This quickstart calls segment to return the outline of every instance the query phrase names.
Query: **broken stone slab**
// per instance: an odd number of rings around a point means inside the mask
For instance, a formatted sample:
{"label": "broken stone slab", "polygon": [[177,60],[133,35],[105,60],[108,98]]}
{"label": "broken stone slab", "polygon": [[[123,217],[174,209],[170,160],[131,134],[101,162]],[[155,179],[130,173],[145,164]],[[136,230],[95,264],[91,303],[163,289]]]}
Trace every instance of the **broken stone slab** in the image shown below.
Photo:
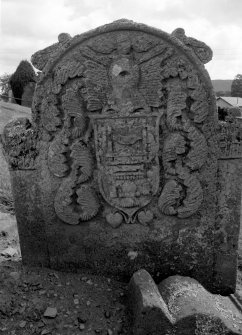
{"label": "broken stone slab", "polygon": [[144,335],[148,334],[157,335],[162,333],[178,335],[182,334],[191,335],[203,334],[218,335],[226,335],[224,334],[239,335],[242,331],[242,316],[241,311],[232,301],[229,297],[211,294],[198,282],[190,277],[172,276],[164,280],[157,286],[148,272],[142,269],[136,272],[132,277],[129,286],[129,303],[133,316],[133,333],[136,335]]}

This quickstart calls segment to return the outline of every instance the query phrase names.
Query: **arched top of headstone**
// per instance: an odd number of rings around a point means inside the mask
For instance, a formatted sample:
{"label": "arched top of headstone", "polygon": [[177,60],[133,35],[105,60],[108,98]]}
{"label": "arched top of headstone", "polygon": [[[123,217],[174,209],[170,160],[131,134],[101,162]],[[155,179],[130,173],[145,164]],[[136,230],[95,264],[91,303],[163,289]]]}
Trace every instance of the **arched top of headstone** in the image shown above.
{"label": "arched top of headstone", "polygon": [[[114,50],[116,46],[114,45],[120,43],[120,39],[116,40],[114,35],[109,41],[109,46],[107,42],[103,43],[105,38],[104,35],[106,34],[114,33],[131,38],[133,33],[135,37],[135,32],[146,35],[153,36],[153,42],[150,40],[150,47],[155,47],[155,39],[159,39],[176,49],[182,54],[184,54],[189,60],[192,63],[207,77],[207,76],[202,65],[208,62],[212,59],[212,50],[204,43],[193,38],[186,36],[183,28],[177,28],[170,34],[158,29],[140,23],[136,23],[130,20],[125,19],[121,19],[108,24],[104,25],[79,35],[74,36],[73,39],[68,33],[61,33],[58,37],[58,42],[44,49],[37,52],[32,56],[31,60],[34,66],[43,72],[40,78],[41,81],[50,70],[69,52],[81,44],[88,44],[88,40],[99,37],[100,41],[95,44],[99,44],[99,51],[102,52]],[[149,43],[145,43],[145,36],[143,36],[143,41],[136,40],[136,50],[143,44],[146,44],[147,51]]]}

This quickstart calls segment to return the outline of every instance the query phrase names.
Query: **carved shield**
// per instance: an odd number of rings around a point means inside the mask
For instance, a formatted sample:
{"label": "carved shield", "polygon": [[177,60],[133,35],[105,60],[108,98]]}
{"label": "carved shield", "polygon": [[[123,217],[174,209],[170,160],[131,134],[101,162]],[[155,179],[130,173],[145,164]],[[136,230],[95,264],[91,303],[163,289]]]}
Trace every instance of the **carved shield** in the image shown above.
{"label": "carved shield", "polygon": [[122,212],[126,222],[134,222],[137,211],[149,203],[158,190],[159,186],[159,162],[158,158],[159,142],[159,122],[160,116],[154,113],[148,114],[135,113],[128,116],[117,116],[111,117],[108,115],[97,115],[93,117],[93,123],[95,138],[96,153],[98,172],[98,180],[100,191],[103,197],[109,204]]}

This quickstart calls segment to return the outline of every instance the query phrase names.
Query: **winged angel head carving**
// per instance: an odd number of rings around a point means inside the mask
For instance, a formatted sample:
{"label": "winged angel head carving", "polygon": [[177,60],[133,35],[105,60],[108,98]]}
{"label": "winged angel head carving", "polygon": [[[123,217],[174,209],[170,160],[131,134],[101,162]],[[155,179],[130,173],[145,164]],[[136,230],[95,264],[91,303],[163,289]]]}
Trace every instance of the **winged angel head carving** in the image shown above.
{"label": "winged angel head carving", "polygon": [[[85,51],[88,53],[88,59],[91,55],[92,60],[86,60],[85,65],[86,70],[84,71],[86,91],[87,107],[89,112],[97,111],[102,109],[104,113],[108,111],[122,115],[127,115],[138,111],[139,110],[150,111],[150,107],[159,107],[161,103],[161,83],[159,69],[160,58],[158,54],[151,54],[145,57],[136,57],[137,53],[132,52],[132,42],[126,37],[122,41],[118,40],[116,51],[104,57],[103,53],[99,54],[97,50],[93,50],[87,47]],[[160,53],[165,50],[159,50]]]}

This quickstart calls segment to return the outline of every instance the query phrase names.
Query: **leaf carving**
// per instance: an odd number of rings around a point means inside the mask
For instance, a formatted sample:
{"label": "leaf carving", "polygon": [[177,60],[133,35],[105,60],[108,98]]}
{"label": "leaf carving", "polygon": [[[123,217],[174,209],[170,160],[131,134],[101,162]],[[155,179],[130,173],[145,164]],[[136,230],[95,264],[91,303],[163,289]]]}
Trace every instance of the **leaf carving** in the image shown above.
{"label": "leaf carving", "polygon": [[86,125],[87,123],[84,110],[83,111],[82,101],[78,98],[77,94],[72,88],[66,90],[66,92],[62,97],[62,105],[65,112],[66,116],[73,120],[72,129],[72,138],[74,139],[79,137],[83,135],[86,129]]}
{"label": "leaf carving", "polygon": [[92,189],[87,185],[83,185],[76,192],[78,196],[77,202],[80,204],[81,210],[81,220],[84,221],[90,220],[92,218],[97,214],[99,208],[99,204],[98,199],[96,195]]}
{"label": "leaf carving", "polygon": [[[97,197],[93,189],[88,185],[83,185],[79,188],[76,189],[76,183],[75,176],[72,174],[63,181],[60,187],[57,192],[55,199],[54,205],[56,213],[61,220],[67,223],[72,225],[76,225],[80,223],[80,221],[87,221],[94,217],[98,213],[99,207],[99,202]],[[74,199],[77,197],[76,202]]]}
{"label": "leaf carving", "polygon": [[72,168],[76,173],[77,178],[78,176],[77,183],[82,183],[86,181],[91,177],[93,170],[93,159],[91,154],[89,150],[82,142],[78,141],[74,142],[71,148],[71,158],[73,158]]}
{"label": "leaf carving", "polygon": [[67,159],[66,154],[68,151],[68,146],[64,144],[64,140],[62,136],[60,135],[61,134],[57,135],[55,139],[51,142],[48,153],[48,166],[50,170],[55,176],[60,177],[64,177],[68,171],[69,167],[67,163]]}
{"label": "leaf carving", "polygon": [[166,215],[173,215],[177,214],[177,203],[180,197],[180,192],[182,189],[180,185],[174,180],[169,180],[165,185],[159,198],[158,202],[158,206],[161,211]]}

